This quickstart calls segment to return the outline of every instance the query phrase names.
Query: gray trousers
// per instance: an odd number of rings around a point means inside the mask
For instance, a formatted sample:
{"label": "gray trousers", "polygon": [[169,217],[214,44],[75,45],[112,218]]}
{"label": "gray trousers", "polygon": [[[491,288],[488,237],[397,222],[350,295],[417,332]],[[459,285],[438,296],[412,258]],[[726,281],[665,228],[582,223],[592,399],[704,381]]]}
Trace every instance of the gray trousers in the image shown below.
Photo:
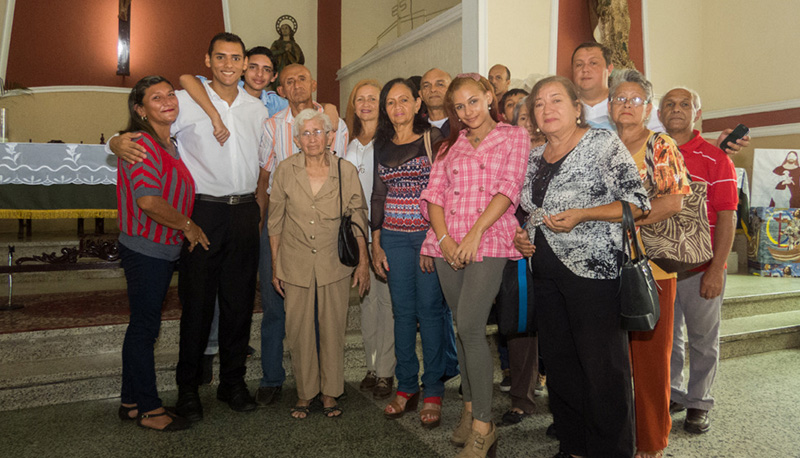
{"label": "gray trousers", "polygon": [[452,311],[456,329],[456,344],[459,364],[461,369],[461,379],[464,402],[472,402],[474,419],[488,423],[492,420],[491,409],[493,385],[493,360],[486,336],[486,324],[493,301],[499,292],[503,269],[507,261],[507,258],[492,258],[484,257],[482,262],[473,263],[455,272],[443,258],[435,258],[436,269],[445,298]]}
{"label": "gray trousers", "polygon": [[394,322],[391,299],[388,284],[383,280],[376,277],[374,272],[370,267],[370,290],[361,300],[361,327],[367,370],[376,372],[376,377],[393,377],[396,363],[394,345]]}
{"label": "gray trousers", "polygon": [[[677,282],[675,306],[673,344],[670,368],[671,378],[671,401],[680,403],[689,408],[709,410],[714,406],[714,400],[710,392],[715,379],[719,360],[719,335],[721,316],[721,308],[724,292],[715,298],[707,300],[700,296],[700,287],[703,274],[698,274]],[[689,374],[688,381],[684,386],[685,343],[688,339],[689,350]],[[684,323],[686,328],[686,334],[684,334]]]}

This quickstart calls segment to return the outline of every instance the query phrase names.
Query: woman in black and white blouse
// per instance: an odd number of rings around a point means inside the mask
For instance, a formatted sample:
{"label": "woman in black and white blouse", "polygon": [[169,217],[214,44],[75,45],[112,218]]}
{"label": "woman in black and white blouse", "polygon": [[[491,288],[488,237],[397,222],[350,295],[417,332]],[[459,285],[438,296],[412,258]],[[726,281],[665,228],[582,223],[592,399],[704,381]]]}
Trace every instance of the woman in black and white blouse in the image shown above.
{"label": "woman in black and white blouse", "polygon": [[622,254],[621,205],[629,201],[635,218],[650,208],[647,196],[630,155],[615,133],[588,128],[573,83],[566,78],[555,76],[538,81],[529,97],[528,106],[535,128],[546,136],[547,143],[531,151],[521,204],[531,214],[525,231],[518,229],[516,246],[526,257],[531,255],[541,352],[548,370],[547,385],[561,452],[578,456],[634,456],[633,408],[627,335],[619,325],[618,277]]}

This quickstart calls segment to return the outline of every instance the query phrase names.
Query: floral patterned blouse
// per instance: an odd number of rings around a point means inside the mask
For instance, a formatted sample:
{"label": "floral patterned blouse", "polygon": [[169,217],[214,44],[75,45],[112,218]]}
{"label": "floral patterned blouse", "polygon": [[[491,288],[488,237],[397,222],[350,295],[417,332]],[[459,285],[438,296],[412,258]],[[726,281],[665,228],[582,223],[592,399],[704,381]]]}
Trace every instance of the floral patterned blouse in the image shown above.
{"label": "floral patterned blouse", "polygon": [[597,129],[589,129],[575,147],[564,159],[560,167],[551,180],[541,207],[536,206],[532,200],[533,179],[543,162],[544,145],[531,151],[521,202],[522,207],[531,215],[527,228],[530,239],[534,241],[535,229],[541,230],[551,248],[565,266],[577,276],[594,279],[614,279],[618,277],[622,255],[622,233],[621,224],[601,221],[586,221],[575,226],[571,232],[555,233],[545,226],[542,219],[543,215],[552,215],[574,208],[590,208],[618,201],[629,202],[644,210],[650,210],[649,201],[635,164],[628,150],[614,132]]}

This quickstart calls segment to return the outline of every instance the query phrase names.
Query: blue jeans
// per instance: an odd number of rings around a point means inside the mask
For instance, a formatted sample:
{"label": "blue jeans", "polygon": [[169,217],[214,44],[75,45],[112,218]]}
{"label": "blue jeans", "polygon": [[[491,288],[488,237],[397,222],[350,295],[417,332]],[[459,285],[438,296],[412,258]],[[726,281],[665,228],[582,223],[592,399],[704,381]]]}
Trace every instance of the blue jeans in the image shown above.
{"label": "blue jeans", "polygon": [[445,373],[446,377],[451,378],[457,376],[460,372],[458,360],[453,322],[453,315],[451,310],[447,303],[443,303],[444,311],[443,323],[444,325],[444,347]]}
{"label": "blue jeans", "polygon": [[416,351],[416,336],[418,323],[421,337],[425,371],[422,376],[426,397],[442,396],[444,392],[444,385],[441,379],[445,372],[444,300],[437,273],[423,273],[419,267],[421,245],[425,238],[426,231],[407,233],[382,229],[380,243],[386,254],[389,266],[388,281],[393,304],[396,364],[395,374],[398,380],[398,391],[412,393],[419,391],[419,363]]}
{"label": "blue jeans", "polygon": [[162,402],[158,396],[154,360],[154,345],[159,333],[161,321],[161,310],[175,267],[175,262],[155,258],[139,253],[119,244],[119,252],[127,283],[127,291],[130,309],[130,319],[125,336],[122,349],[122,377],[121,402],[127,404],[137,404],[139,412],[148,412],[162,407]]}
{"label": "blue jeans", "polygon": [[277,293],[272,284],[272,259],[266,223],[261,234],[259,265],[259,272],[261,296],[261,302],[263,311],[261,327],[261,363],[263,375],[259,386],[266,387],[275,387],[282,386],[286,377],[285,370],[283,366],[283,357],[284,351],[283,342],[285,335],[285,318],[284,299]]}

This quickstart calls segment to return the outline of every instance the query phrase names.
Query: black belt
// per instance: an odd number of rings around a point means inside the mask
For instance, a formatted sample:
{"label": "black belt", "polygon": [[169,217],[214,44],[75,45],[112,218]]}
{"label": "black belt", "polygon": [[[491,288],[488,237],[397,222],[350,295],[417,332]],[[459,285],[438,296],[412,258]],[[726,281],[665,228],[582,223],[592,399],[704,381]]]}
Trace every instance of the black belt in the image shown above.
{"label": "black belt", "polygon": [[251,193],[250,194],[222,196],[220,197],[202,194],[196,194],[196,199],[198,200],[211,202],[224,203],[228,205],[237,205],[256,201],[255,195]]}

